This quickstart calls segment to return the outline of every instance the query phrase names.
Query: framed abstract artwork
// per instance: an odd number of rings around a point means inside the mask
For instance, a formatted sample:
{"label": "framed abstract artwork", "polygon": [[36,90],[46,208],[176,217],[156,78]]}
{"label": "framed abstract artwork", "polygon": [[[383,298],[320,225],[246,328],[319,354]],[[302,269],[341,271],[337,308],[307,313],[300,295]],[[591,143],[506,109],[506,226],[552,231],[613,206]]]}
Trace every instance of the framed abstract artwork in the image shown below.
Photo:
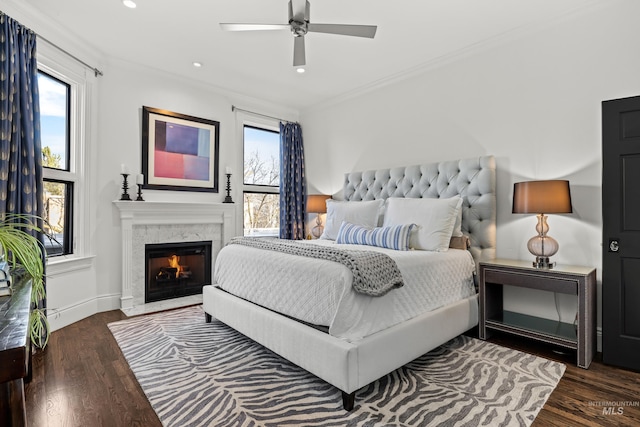
{"label": "framed abstract artwork", "polygon": [[142,127],[142,171],[144,175],[143,188],[150,189],[213,192],[218,192],[219,142],[219,122],[172,112],[165,110],[143,106]]}

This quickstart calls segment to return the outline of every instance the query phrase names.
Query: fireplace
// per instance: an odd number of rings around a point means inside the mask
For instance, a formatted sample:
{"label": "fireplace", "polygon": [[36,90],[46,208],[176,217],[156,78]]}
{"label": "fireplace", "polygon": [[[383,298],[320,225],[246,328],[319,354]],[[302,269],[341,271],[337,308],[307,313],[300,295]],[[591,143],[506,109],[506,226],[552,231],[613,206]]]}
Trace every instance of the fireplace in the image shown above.
{"label": "fireplace", "polygon": [[[154,201],[136,202],[115,200],[113,204],[119,210],[121,225],[121,265],[122,269],[120,307],[127,315],[145,314],[145,296],[146,280],[145,245],[150,244],[181,242],[212,241],[212,266],[219,251],[230,238],[239,234],[236,226],[237,204],[226,203],[211,203],[176,201]],[[202,298],[200,294],[185,298],[190,301]]]}
{"label": "fireplace", "polygon": [[146,267],[145,280],[145,303],[192,295],[200,294],[204,285],[211,284],[212,258],[212,241],[207,241],[193,242],[145,244],[145,263]]}

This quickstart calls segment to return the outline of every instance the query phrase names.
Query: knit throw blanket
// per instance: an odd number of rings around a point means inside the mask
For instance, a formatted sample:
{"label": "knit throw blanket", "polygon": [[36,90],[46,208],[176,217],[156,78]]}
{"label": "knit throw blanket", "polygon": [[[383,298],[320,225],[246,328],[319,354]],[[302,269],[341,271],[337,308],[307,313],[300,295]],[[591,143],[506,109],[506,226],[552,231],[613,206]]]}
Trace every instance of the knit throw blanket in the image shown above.
{"label": "knit throw blanket", "polygon": [[353,287],[356,292],[372,296],[381,296],[393,289],[403,286],[403,279],[395,261],[387,255],[379,252],[341,249],[290,240],[271,238],[236,237],[230,240],[228,244],[239,244],[260,249],[277,251],[289,254],[328,260],[340,263],[349,268],[353,275]]}

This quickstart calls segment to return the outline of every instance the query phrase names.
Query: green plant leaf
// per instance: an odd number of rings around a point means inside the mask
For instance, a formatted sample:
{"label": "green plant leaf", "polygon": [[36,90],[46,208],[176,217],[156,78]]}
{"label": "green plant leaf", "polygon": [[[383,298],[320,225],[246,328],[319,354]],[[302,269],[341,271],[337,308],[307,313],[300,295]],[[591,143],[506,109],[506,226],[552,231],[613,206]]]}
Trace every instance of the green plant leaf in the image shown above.
{"label": "green plant leaf", "polygon": [[32,343],[38,347],[44,349],[47,345],[50,334],[50,326],[46,315],[43,309],[36,308],[31,311],[29,319],[29,333]]}
{"label": "green plant leaf", "polygon": [[[15,270],[19,265],[31,280],[32,285],[31,300],[32,304],[35,308],[31,313],[29,321],[30,329],[30,336],[33,343],[38,346],[44,348],[48,340],[49,334],[49,329],[45,311],[37,307],[38,303],[45,298],[44,275],[44,260],[43,256],[46,252],[40,240],[31,233],[44,233],[39,224],[43,222],[42,218],[33,215],[17,214],[4,214],[0,221],[0,256],[8,262],[11,268]],[[38,337],[38,333],[43,334]]]}

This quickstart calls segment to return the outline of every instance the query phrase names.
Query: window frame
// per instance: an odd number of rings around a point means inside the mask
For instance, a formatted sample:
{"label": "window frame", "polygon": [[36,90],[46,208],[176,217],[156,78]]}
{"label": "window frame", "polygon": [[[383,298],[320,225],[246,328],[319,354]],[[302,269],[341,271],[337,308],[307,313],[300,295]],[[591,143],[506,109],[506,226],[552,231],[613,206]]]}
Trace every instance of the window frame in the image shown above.
{"label": "window frame", "polygon": [[[54,80],[66,86],[66,93],[65,148],[64,168],[54,168],[43,165],[43,182],[56,183],[65,185],[65,190],[63,196],[65,201],[63,214],[64,218],[64,225],[63,236],[61,247],[54,241],[50,247],[45,241],[45,247],[48,257],[55,257],[69,255],[73,254],[73,204],[74,181],[70,180],[71,164],[71,133],[72,126],[71,107],[72,89],[71,84],[55,76],[44,70],[45,67],[38,67],[38,74],[41,73],[50,79]],[[56,248],[50,251],[49,247]],[[44,141],[42,143],[44,149]]]}
{"label": "window frame", "polygon": [[[70,230],[72,234],[68,241],[69,254],[61,255],[53,255],[47,258],[47,265],[52,268],[50,273],[62,273],[88,267],[92,258],[90,254],[91,244],[90,238],[91,222],[88,216],[94,198],[87,184],[89,180],[86,174],[90,157],[89,142],[92,136],[91,121],[92,113],[95,109],[96,100],[92,95],[94,82],[97,77],[93,72],[54,47],[44,43],[38,47],[38,71],[69,85],[69,102],[67,107],[69,112],[68,135],[69,142],[67,170],[55,169],[43,167],[43,179],[48,181],[69,183],[72,192],[70,202],[65,208],[71,210]],[[80,200],[84,201],[81,205]]]}
{"label": "window frame", "polygon": [[[240,127],[242,155],[241,154],[242,164],[242,201],[243,205],[242,214],[242,234],[246,236],[246,231],[244,227],[245,220],[244,203],[245,194],[274,194],[280,196],[280,181],[277,186],[264,184],[244,184],[244,177],[245,145],[245,129],[247,127],[263,131],[272,132],[280,136],[280,130],[279,121],[275,120],[262,120],[258,121],[253,119],[251,120],[243,120]],[[275,235],[267,234],[263,236],[278,236],[280,228],[278,223],[277,232]],[[280,156],[280,147],[278,150]]]}
{"label": "window frame", "polygon": [[71,137],[70,133],[71,129],[71,96],[72,90],[71,85],[67,82],[52,75],[46,71],[42,68],[38,67],[38,74],[42,73],[51,79],[59,82],[67,86],[67,97],[66,114],[67,120],[65,124],[66,129],[65,129],[67,138],[65,142],[66,146],[66,155],[67,155],[65,160],[66,164],[65,168],[47,168],[51,170],[59,170],[67,172],[70,172],[71,154]]}
{"label": "window frame", "polygon": [[[45,182],[58,183],[66,185],[64,194],[65,202],[64,214],[65,220],[65,227],[63,233],[62,252],[53,251],[51,252],[47,251],[47,257],[55,257],[69,255],[73,254],[73,246],[72,244],[74,235],[73,228],[73,211],[74,187],[72,182],[52,179],[44,179]],[[57,242],[53,242],[53,246],[58,246]],[[66,221],[70,218],[71,220],[68,225]],[[45,249],[47,246],[47,242],[45,242]]]}

